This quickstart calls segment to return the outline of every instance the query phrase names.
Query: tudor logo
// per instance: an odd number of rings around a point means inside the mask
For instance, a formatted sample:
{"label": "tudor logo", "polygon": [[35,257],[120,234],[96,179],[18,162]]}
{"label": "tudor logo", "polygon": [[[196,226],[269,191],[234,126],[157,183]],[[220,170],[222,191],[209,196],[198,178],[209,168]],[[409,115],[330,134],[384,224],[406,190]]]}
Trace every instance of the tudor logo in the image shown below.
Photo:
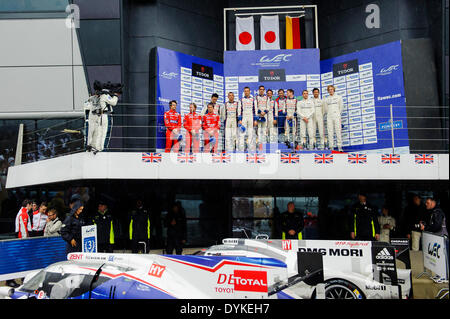
{"label": "tudor logo", "polygon": [[260,69],[259,72],[259,76],[258,78],[260,82],[277,81],[285,82],[286,78],[285,69]]}
{"label": "tudor logo", "polygon": [[359,60],[355,59],[354,60],[346,61],[347,62],[338,63],[333,65],[333,76],[336,77],[356,73],[359,71],[359,66],[358,61]]}

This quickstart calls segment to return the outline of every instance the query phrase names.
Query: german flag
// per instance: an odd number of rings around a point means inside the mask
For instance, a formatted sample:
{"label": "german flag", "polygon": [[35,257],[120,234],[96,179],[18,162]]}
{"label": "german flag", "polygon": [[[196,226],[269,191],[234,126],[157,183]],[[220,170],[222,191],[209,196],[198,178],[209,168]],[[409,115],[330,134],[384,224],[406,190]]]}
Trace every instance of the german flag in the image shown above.
{"label": "german flag", "polygon": [[286,49],[300,49],[301,47],[300,34],[300,17],[292,17],[286,16]]}

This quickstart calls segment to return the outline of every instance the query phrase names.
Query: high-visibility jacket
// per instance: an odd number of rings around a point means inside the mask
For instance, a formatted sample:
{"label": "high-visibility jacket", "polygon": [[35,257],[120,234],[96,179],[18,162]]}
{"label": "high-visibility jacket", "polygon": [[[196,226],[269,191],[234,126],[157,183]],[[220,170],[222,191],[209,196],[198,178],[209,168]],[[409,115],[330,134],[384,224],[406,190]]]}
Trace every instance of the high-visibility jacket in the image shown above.
{"label": "high-visibility jacket", "polygon": [[150,239],[151,231],[150,212],[146,209],[143,208],[139,209],[131,210],[129,218],[129,240],[143,240]]}
{"label": "high-visibility jacket", "polygon": [[21,208],[16,216],[15,223],[15,232],[18,233],[18,238],[25,238],[29,237],[29,233],[32,229],[31,228],[31,222],[28,213],[27,209],[25,207],[21,207]]}
{"label": "high-visibility jacket", "polygon": [[[281,221],[282,239],[295,239],[302,240],[302,232],[304,227],[304,223],[303,214],[298,212],[294,212],[290,213],[288,212],[284,212],[281,216]],[[295,234],[290,236],[289,231],[290,230],[294,230]]]}
{"label": "high-visibility jacket", "polygon": [[352,229],[355,234],[355,238],[361,240],[373,240],[376,234],[380,234],[380,226],[378,221],[378,217],[375,208],[367,204],[358,203],[354,205],[353,204],[351,213],[353,218]]}
{"label": "high-visibility jacket", "polygon": [[107,211],[103,215],[99,210],[98,213],[94,216],[92,220],[93,224],[97,226],[97,237],[98,243],[103,244],[109,243],[110,244],[115,244],[116,237],[118,230],[118,226],[114,219],[112,215]]}

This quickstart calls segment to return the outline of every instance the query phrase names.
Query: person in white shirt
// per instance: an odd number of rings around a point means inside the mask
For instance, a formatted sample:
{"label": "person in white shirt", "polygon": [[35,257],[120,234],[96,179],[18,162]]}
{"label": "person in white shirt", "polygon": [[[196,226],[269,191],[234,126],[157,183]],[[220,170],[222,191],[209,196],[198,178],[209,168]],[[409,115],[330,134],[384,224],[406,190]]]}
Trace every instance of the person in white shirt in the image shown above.
{"label": "person in white shirt", "polygon": [[300,135],[303,148],[306,148],[306,140],[307,142],[306,134],[306,130],[308,133],[308,149],[313,149],[314,133],[314,121],[313,116],[314,118],[315,105],[313,100],[309,98],[309,94],[307,90],[303,90],[302,94],[303,98],[297,105],[297,109],[298,121],[300,124]]}
{"label": "person in white shirt", "polygon": [[[320,92],[318,88],[314,88],[313,91],[313,99],[315,107],[315,111],[313,119],[314,125],[314,142],[315,146],[319,149],[324,149],[324,146],[326,142],[325,135],[324,124],[323,115],[324,117],[323,105],[323,101],[320,97]],[[320,139],[320,143],[319,144],[317,143],[316,134],[316,130],[318,130]]]}
{"label": "person in white shirt", "polygon": [[48,206],[46,202],[42,202],[39,207],[39,209],[33,212],[32,233],[32,237],[43,236],[47,218],[47,206]]}
{"label": "person in white shirt", "polygon": [[324,99],[324,111],[327,116],[327,128],[329,148],[331,151],[334,147],[334,134],[336,134],[337,146],[339,151],[342,151],[342,145],[341,122],[341,114],[343,110],[343,98],[339,95],[335,94],[335,87],[332,85],[328,85],[327,90],[330,95]]}
{"label": "person in white shirt", "polygon": [[381,231],[380,233],[380,237],[379,241],[390,243],[390,237],[391,231],[395,229],[396,225],[396,223],[395,218],[389,215],[389,211],[387,207],[385,205],[382,209],[382,216],[379,216],[378,219],[380,226]]}

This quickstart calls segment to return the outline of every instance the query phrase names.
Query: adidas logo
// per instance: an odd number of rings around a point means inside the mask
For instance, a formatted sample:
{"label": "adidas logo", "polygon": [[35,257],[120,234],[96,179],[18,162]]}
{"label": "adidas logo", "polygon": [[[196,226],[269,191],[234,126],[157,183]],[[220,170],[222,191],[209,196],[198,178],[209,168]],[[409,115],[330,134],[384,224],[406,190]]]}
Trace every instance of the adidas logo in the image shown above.
{"label": "adidas logo", "polygon": [[379,252],[376,256],[375,258],[378,259],[389,260],[393,260],[394,258],[389,252],[387,249],[388,248],[385,248]]}

